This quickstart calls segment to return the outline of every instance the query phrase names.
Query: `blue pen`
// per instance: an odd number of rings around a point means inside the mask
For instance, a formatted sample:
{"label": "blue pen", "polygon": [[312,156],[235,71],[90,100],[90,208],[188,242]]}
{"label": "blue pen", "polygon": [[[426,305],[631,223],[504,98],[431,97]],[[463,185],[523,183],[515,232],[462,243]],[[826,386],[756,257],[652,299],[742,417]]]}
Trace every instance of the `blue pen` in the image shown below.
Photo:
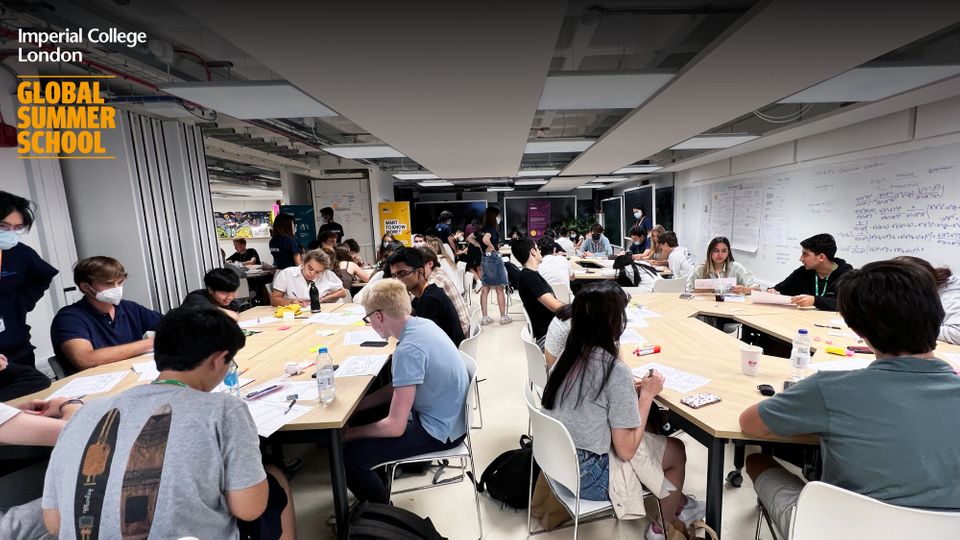
{"label": "blue pen", "polygon": [[272,385],[264,389],[249,393],[245,396],[247,400],[248,399],[256,399],[272,392],[280,389],[282,387],[279,385]]}

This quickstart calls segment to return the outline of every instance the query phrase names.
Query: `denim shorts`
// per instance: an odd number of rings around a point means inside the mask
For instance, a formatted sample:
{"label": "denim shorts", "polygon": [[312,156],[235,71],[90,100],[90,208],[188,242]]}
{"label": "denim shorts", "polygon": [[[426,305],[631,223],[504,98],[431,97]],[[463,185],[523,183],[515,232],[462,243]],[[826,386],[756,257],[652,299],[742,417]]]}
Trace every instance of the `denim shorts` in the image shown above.
{"label": "denim shorts", "polygon": [[485,254],[482,258],[482,270],[481,281],[484,286],[505,286],[509,283],[503,260],[499,253],[494,252],[491,254]]}
{"label": "denim shorts", "polygon": [[580,472],[580,497],[587,500],[604,501],[609,499],[608,489],[609,485],[609,454],[596,454],[587,450],[577,449],[577,454]]}

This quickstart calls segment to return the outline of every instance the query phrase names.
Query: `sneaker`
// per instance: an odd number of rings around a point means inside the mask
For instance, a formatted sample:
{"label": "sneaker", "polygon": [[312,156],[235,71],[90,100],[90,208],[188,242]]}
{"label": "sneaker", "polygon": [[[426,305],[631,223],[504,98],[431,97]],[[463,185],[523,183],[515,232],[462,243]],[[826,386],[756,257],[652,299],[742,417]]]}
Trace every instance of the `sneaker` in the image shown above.
{"label": "sneaker", "polygon": [[509,324],[513,322],[512,318],[508,315],[504,315],[500,320],[500,324],[502,325]]}
{"label": "sneaker", "polygon": [[685,524],[688,525],[694,521],[704,519],[705,515],[705,505],[701,502],[695,499],[693,496],[687,495],[686,501],[683,507],[676,517]]}
{"label": "sneaker", "polygon": [[493,323],[493,319],[488,316],[484,316],[479,323],[483,326],[489,325],[489,324]]}

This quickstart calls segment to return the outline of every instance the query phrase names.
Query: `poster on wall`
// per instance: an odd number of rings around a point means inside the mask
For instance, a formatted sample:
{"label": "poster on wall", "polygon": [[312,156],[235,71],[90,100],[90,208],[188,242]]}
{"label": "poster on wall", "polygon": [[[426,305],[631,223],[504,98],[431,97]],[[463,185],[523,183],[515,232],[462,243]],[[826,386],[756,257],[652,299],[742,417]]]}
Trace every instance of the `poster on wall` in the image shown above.
{"label": "poster on wall", "polygon": [[269,238],[271,223],[270,211],[263,211],[214,212],[215,225],[218,239],[249,238]]}
{"label": "poster on wall", "polygon": [[315,223],[314,210],[312,205],[280,205],[280,212],[292,215],[294,215],[295,227],[294,233],[296,242],[305,250],[309,243],[316,239],[316,228]]}
{"label": "poster on wall", "polygon": [[391,234],[395,240],[402,242],[406,246],[412,246],[410,215],[410,204],[406,201],[399,201],[395,202],[382,202],[378,203],[378,213],[381,229],[384,234]]}
{"label": "poster on wall", "polygon": [[551,202],[542,200],[536,200],[527,202],[527,223],[528,235],[532,238],[537,239],[542,236],[545,230],[549,227],[550,222]]}

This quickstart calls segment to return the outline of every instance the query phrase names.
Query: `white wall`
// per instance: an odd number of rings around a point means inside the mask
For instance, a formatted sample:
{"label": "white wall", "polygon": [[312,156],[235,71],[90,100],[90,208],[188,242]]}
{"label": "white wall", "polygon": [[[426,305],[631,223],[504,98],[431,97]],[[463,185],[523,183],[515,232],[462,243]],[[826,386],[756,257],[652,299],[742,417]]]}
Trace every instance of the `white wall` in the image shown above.
{"label": "white wall", "polygon": [[[270,212],[276,199],[232,198],[221,198],[214,196],[212,200],[214,211],[218,212],[237,211],[259,211]],[[257,250],[261,258],[265,258],[267,262],[272,262],[269,249],[269,238],[262,239],[252,238],[247,238],[247,247]],[[229,257],[234,251],[232,240],[224,239],[218,239],[218,244]],[[211,221],[214,216],[210,216]]]}

